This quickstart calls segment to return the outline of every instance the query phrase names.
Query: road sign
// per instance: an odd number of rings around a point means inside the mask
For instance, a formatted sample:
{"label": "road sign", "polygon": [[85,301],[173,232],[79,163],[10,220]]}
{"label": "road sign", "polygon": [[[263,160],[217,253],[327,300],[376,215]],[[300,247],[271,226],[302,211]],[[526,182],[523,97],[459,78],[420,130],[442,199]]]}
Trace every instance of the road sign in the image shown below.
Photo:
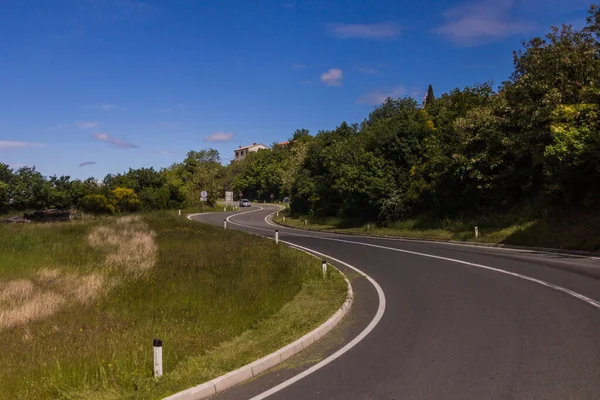
{"label": "road sign", "polygon": [[203,190],[201,193],[201,201],[203,201],[203,202],[207,200],[207,192]]}
{"label": "road sign", "polygon": [[233,192],[231,191],[226,191],[225,194],[225,201],[226,205],[233,205]]}

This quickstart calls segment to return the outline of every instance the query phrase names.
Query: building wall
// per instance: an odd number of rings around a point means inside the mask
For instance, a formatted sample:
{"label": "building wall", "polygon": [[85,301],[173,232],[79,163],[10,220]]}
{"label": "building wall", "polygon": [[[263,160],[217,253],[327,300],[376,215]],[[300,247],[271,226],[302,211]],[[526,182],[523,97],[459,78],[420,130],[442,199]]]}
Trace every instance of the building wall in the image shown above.
{"label": "building wall", "polygon": [[243,160],[247,155],[250,152],[255,152],[261,149],[267,149],[269,148],[261,144],[255,144],[251,146],[249,146],[241,147],[235,150],[234,151],[234,160],[237,161]]}

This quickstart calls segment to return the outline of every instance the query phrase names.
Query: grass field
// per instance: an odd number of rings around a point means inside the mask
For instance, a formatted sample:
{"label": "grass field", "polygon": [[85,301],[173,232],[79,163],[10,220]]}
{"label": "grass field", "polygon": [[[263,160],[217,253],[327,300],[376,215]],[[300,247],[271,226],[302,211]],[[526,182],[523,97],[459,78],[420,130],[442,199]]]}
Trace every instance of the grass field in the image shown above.
{"label": "grass field", "polygon": [[[596,252],[600,251],[600,214],[577,212],[567,213],[559,212],[548,213],[543,217],[531,218],[525,213],[512,213],[484,216],[477,219],[438,219],[427,217],[399,221],[388,226],[380,226],[374,222],[355,221],[333,217],[327,218],[311,218],[307,216],[298,216],[290,217],[287,212],[281,212],[273,218],[278,223],[292,227],[312,230],[352,234],[394,236],[421,239],[466,241],[486,243],[543,247],[570,250],[579,250]],[[475,226],[477,226],[479,235],[475,238]],[[285,223],[282,219],[286,216]]]}
{"label": "grass field", "polygon": [[[193,222],[174,212],[162,212],[142,216],[108,217],[54,224],[0,225],[0,350],[3,366],[0,372],[0,399],[87,398],[160,398],[211,379],[278,349],[319,325],[338,309],[346,297],[346,284],[340,274],[333,274],[326,280],[322,279],[319,261],[307,255],[258,237]],[[157,380],[152,378],[152,338],[163,339],[164,376]]]}

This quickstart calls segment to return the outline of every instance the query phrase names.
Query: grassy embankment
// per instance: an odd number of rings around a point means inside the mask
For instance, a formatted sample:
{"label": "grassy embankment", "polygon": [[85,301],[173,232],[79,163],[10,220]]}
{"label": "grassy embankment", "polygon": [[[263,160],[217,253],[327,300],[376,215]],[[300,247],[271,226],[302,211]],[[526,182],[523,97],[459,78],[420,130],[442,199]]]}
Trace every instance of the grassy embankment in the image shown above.
{"label": "grassy embankment", "polygon": [[[600,251],[600,213],[566,212],[547,213],[543,217],[533,218],[525,212],[489,216],[476,219],[438,219],[426,217],[397,222],[389,226],[381,226],[372,222],[346,220],[339,218],[311,218],[307,216],[291,216],[285,211],[274,217],[275,222],[291,227],[322,231],[353,234],[393,236],[421,239],[467,241],[473,242],[541,247],[561,249],[591,251]],[[479,237],[475,238],[474,226],[478,227]],[[286,222],[282,221],[286,214]]]}
{"label": "grassy embankment", "polygon": [[[0,398],[160,398],[208,380],[250,362],[283,346],[316,327],[336,311],[345,299],[347,285],[339,273],[334,273],[326,280],[322,279],[319,261],[307,255],[258,237],[193,222],[173,211],[142,216],[109,217],[52,224],[0,225],[0,352],[3,366],[0,370]],[[163,339],[164,376],[156,381],[152,376],[152,338]]]}

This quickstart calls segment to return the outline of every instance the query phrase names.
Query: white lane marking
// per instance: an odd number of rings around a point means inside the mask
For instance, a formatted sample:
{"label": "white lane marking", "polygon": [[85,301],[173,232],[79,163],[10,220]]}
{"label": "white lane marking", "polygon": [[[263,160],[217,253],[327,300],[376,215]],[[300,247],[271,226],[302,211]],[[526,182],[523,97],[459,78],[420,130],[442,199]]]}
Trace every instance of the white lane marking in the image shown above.
{"label": "white lane marking", "polygon": [[372,244],[331,238],[319,237],[319,239],[359,245],[399,252],[441,260],[447,261],[470,266],[487,270],[515,277],[541,285],[562,293],[569,295],[582,301],[600,310],[600,302],[581,294],[566,288],[538,279],[517,273],[484,265],[446,257],[439,256],[407,250]]}
{"label": "white lane marking", "polygon": [[376,326],[384,315],[386,304],[385,294],[382,289],[376,281],[359,269],[351,265],[333,257],[299,245],[288,242],[282,241],[281,242],[296,248],[322,256],[341,264],[357,272],[365,277],[376,289],[379,299],[379,305],[376,314],[367,327],[357,336],[343,347],[320,362],[314,365],[308,369],[297,375],[250,399],[251,400],[260,400],[282,390],[318,370],[336,359],[351,349],[368,335]]}
{"label": "white lane marking", "polygon": [[[581,300],[594,307],[600,310],[600,302],[599,302],[581,294],[566,288],[548,282],[524,275],[484,265],[446,257],[439,256],[407,250],[373,244],[321,236],[312,236],[320,239],[349,243],[400,252],[410,254],[448,261],[470,266],[484,269],[520,278],[552,289],[566,294]],[[265,222],[272,226],[277,226],[268,220],[269,215],[265,218]]]}

